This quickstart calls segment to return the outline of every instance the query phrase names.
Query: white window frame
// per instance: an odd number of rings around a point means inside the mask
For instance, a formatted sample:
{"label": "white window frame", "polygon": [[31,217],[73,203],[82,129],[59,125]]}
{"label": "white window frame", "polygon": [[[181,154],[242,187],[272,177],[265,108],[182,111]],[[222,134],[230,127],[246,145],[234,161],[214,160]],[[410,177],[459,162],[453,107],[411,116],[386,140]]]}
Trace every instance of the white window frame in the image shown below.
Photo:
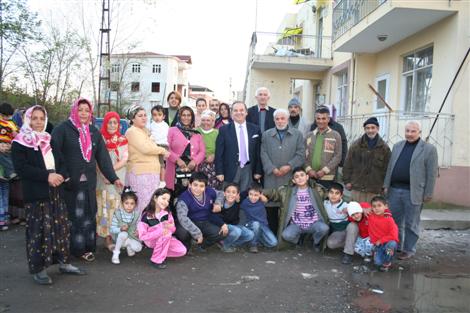
{"label": "white window frame", "polygon": [[[424,69],[431,68],[431,80],[432,78],[432,71],[433,63],[429,65],[423,66],[418,68],[414,67],[412,70],[405,72],[403,71],[403,67],[406,57],[413,54],[414,55],[420,52],[420,51],[428,49],[432,47],[433,48],[432,55],[432,62],[434,62],[434,49],[433,44],[422,48],[416,49],[409,53],[403,55],[401,63],[401,110],[404,114],[408,113],[417,112],[424,112],[429,111],[430,101],[426,104],[422,111],[416,111],[416,99],[417,72]],[[412,101],[411,106],[411,110],[406,110],[406,79],[411,73],[413,81],[412,84],[412,93],[411,97]],[[432,94],[432,80],[430,88]],[[428,96],[431,97],[431,95]]]}
{"label": "white window frame", "polygon": [[161,64],[153,64],[152,67],[152,73],[156,73],[160,74],[161,72]]}
{"label": "white window frame", "polygon": [[141,71],[141,65],[138,63],[134,63],[133,65],[132,63],[131,69],[132,73],[140,73]]}
{"label": "white window frame", "polygon": [[[386,82],[386,87],[384,100],[389,104],[390,92],[389,85],[390,87],[390,74],[384,74],[377,77],[376,76],[375,84],[375,88],[378,93],[378,85],[379,81],[385,80]],[[384,107],[382,108],[378,108],[378,103],[380,100],[375,94],[374,112],[379,112],[377,113],[384,112],[388,112],[388,108],[384,105]]]}
{"label": "white window frame", "polygon": [[[337,72],[333,75],[335,75],[337,80],[336,91],[336,102],[337,116],[345,116],[349,114],[348,100],[349,96],[349,72],[346,68],[345,70]],[[341,98],[341,96],[344,91],[344,100],[346,104],[343,108],[343,102]],[[344,76],[346,76],[346,80],[344,82]],[[341,80],[341,84],[339,83]],[[342,112],[345,111],[347,112]]]}

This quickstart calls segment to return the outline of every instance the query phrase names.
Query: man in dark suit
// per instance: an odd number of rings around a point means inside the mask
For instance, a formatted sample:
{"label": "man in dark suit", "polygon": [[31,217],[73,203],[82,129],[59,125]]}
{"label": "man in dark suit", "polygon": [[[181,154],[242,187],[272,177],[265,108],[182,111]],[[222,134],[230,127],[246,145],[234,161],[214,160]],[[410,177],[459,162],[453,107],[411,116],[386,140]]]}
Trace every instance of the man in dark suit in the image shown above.
{"label": "man in dark suit", "polygon": [[228,124],[221,127],[216,141],[215,164],[216,175],[219,180],[226,183],[234,182],[240,185],[240,191],[246,191],[253,180],[259,180],[262,175],[262,169],[260,155],[260,148],[261,134],[258,126],[246,121],[247,111],[246,105],[240,101],[236,101],[232,107],[232,115],[233,123]]}
{"label": "man in dark suit", "polygon": [[248,116],[246,117],[246,121],[259,126],[261,133],[271,128],[275,127],[273,115],[275,109],[267,105],[270,98],[270,91],[265,87],[261,87],[256,90],[256,95],[257,105],[252,106],[248,110]]}

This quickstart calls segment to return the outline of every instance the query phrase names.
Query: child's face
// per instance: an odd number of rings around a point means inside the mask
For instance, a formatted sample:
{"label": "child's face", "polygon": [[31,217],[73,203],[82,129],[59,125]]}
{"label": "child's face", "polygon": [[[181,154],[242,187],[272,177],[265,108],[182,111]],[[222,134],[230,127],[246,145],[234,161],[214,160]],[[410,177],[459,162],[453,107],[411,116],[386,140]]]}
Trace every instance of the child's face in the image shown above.
{"label": "child's face", "polygon": [[376,201],[372,203],[372,210],[374,214],[378,215],[382,215],[384,214],[386,209],[388,209],[388,205],[385,204],[380,201]]}
{"label": "child's face", "polygon": [[170,200],[170,194],[166,193],[163,194],[157,197],[154,197],[154,201],[156,202],[156,208],[161,209],[159,210],[164,210],[169,206]]}
{"label": "child's face", "polygon": [[202,101],[200,101],[196,104],[197,112],[200,114],[205,110],[207,109],[207,105],[206,102]]}
{"label": "child's face", "polygon": [[164,120],[164,116],[163,112],[154,110],[153,112],[152,110],[152,118],[154,122],[159,123],[163,121]]}
{"label": "child's face", "polygon": [[124,210],[128,213],[132,213],[134,211],[136,204],[135,200],[132,198],[128,198],[123,201],[123,206]]}
{"label": "child's face", "polygon": [[355,213],[350,217],[354,220],[359,222],[360,220],[361,222],[362,217],[362,213],[360,212],[356,212],[358,213]]}
{"label": "child's face", "polygon": [[328,192],[328,197],[331,203],[336,203],[340,202],[342,198],[342,194],[339,190],[335,189],[330,189]]}
{"label": "child's face", "polygon": [[233,186],[230,186],[225,189],[224,194],[226,202],[231,203],[235,202],[237,199],[239,195],[238,189],[237,188]]}
{"label": "child's face", "polygon": [[204,193],[205,187],[206,187],[204,182],[197,181],[193,181],[189,186],[191,191],[194,196],[200,196]]}
{"label": "child's face", "polygon": [[307,186],[308,182],[308,177],[306,173],[302,171],[297,171],[299,172],[294,173],[292,180],[294,184],[298,187],[303,187]]}
{"label": "child's face", "polygon": [[249,200],[251,203],[255,203],[259,201],[261,194],[259,191],[251,190],[250,189],[248,196]]}

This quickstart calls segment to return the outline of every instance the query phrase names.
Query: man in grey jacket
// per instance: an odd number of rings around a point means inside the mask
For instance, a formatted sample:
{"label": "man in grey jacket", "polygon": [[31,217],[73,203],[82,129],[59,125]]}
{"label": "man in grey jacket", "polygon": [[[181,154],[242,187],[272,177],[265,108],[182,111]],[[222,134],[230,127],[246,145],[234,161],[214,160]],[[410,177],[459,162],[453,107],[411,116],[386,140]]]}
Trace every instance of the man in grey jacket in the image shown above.
{"label": "man in grey jacket", "polygon": [[405,136],[406,140],[401,141],[394,145],[384,182],[384,191],[388,194],[390,208],[394,219],[399,228],[401,253],[397,257],[403,260],[411,258],[416,253],[416,244],[419,238],[420,213],[424,202],[431,201],[437,175],[438,161],[437,149],[432,145],[423,141],[420,137],[421,135],[421,124],[417,121],[409,121],[405,127]]}

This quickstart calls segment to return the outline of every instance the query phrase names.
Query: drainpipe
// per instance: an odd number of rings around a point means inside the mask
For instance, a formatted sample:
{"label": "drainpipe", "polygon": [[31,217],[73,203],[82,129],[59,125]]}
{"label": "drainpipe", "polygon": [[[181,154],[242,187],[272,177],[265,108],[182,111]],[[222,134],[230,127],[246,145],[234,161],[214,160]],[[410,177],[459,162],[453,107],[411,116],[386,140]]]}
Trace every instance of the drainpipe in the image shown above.
{"label": "drainpipe", "polygon": [[352,58],[352,70],[351,91],[351,116],[353,116],[354,112],[354,108],[355,90],[355,85],[356,79],[355,81],[356,75],[356,53],[353,53]]}

